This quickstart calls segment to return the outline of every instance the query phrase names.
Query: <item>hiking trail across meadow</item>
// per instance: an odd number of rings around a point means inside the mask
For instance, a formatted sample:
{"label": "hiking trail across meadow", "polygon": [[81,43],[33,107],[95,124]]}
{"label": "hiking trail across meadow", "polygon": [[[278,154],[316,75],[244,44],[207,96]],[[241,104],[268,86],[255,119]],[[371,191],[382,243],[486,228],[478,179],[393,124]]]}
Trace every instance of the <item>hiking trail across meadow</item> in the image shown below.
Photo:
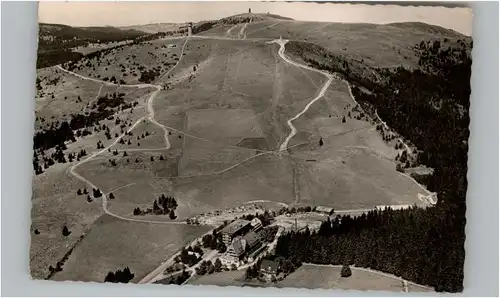
{"label": "hiking trail across meadow", "polygon": [[[97,82],[103,85],[124,87],[131,88],[152,88],[156,89],[147,100],[148,115],[140,118],[127,130],[115,139],[112,143],[101,150],[96,152],[79,162],[73,165],[70,169],[70,173],[78,179],[95,189],[99,189],[97,186],[87,179],[75,172],[76,168],[103,153],[118,143],[124,136],[130,132],[140,123],[147,118],[149,121],[158,126],[164,131],[164,136],[166,145],[165,149],[170,149],[170,143],[168,137],[169,132],[166,127],[158,122],[154,118],[154,110],[153,105],[155,97],[162,89],[162,85],[152,84],[144,84],[124,85],[116,84],[84,76],[65,69],[59,65],[56,66],[61,70],[78,77],[82,79]],[[144,223],[167,224],[186,224],[185,222],[177,221],[162,221],[144,220],[128,218],[120,216],[109,211],[107,207],[107,193],[102,193],[102,208],[105,213],[116,218],[127,221]],[[156,81],[155,83],[157,83],[175,69],[184,55],[184,51],[189,38],[187,37],[182,48],[180,57],[181,57],[173,67]],[[99,88],[99,96],[101,90]]]}
{"label": "hiking trail across meadow", "polygon": [[[156,89],[147,100],[148,115],[144,116],[139,119],[127,130],[115,139],[112,143],[101,150],[96,152],[74,165],[70,169],[70,173],[77,178],[95,189],[99,189],[97,186],[87,179],[75,172],[76,168],[105,152],[116,144],[142,121],[147,119],[152,123],[160,127],[164,132],[164,136],[166,147],[153,150],[166,150],[170,149],[170,143],[168,138],[169,132],[168,127],[156,121],[154,117],[155,113],[153,104],[156,96],[162,89],[162,86],[157,83],[173,71],[181,61],[189,38],[189,36],[184,43],[181,52],[180,58],[174,66],[157,80],[154,84],[145,84],[123,85],[108,82],[84,76],[65,69],[59,65],[56,66],[61,70],[85,80],[93,81],[104,85],[128,88],[152,88]],[[285,54],[285,46],[288,40],[278,39],[266,42],[266,44],[276,43],[280,45],[278,53],[283,60],[297,67],[320,73],[326,76],[328,80],[324,84],[317,95],[296,115],[288,120],[287,123],[291,130],[284,142],[280,146],[278,152],[280,153],[288,149],[288,144],[292,138],[296,135],[297,131],[292,122],[301,116],[317,101],[323,97],[334,79],[339,79],[333,74],[307,66],[291,60]],[[163,221],[143,220],[123,217],[113,213],[107,209],[107,196],[104,192],[102,195],[102,208],[105,213],[116,218],[133,222],[165,224],[186,224],[185,222],[177,221]],[[351,91],[351,87],[347,81],[341,80],[348,85],[350,94],[353,101],[358,104],[352,95]],[[220,172],[225,172],[240,165],[246,160]],[[429,194],[427,190],[415,181],[413,181]],[[410,176],[404,175],[413,180]],[[149,149],[139,149],[142,150],[151,150]]]}

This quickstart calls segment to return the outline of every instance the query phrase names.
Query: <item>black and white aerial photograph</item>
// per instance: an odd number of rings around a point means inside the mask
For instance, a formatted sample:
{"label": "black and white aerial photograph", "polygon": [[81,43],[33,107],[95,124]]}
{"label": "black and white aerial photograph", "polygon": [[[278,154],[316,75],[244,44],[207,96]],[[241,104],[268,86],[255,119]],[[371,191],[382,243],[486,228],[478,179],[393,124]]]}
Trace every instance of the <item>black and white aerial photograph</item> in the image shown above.
{"label": "black and white aerial photograph", "polygon": [[38,6],[38,37],[32,166],[33,172],[29,261],[31,278],[40,280],[115,283],[323,289],[342,291],[440,292],[461,293],[464,279],[467,175],[473,10],[464,6],[405,6],[394,3],[214,1],[138,2],[42,2]]}

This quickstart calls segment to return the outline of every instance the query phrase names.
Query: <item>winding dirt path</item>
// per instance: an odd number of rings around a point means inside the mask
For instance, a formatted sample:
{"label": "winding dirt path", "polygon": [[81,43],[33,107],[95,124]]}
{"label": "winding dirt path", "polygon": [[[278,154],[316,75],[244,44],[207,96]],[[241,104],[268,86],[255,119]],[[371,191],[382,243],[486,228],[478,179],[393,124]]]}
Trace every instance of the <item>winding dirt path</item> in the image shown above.
{"label": "winding dirt path", "polygon": [[[161,149],[170,149],[170,143],[168,137],[168,130],[165,126],[157,122],[154,118],[154,110],[153,105],[155,97],[162,89],[162,85],[148,84],[121,85],[92,78],[81,75],[65,69],[59,65],[56,66],[61,70],[78,77],[82,79],[98,82],[104,85],[116,86],[132,88],[152,88],[156,89],[147,100],[147,104],[149,115],[140,118],[127,130],[116,138],[112,143],[101,150],[94,153],[86,158],[75,164],[70,169],[70,173],[78,179],[95,189],[99,189],[96,185],[76,172],[76,168],[85,163],[105,152],[119,142],[125,135],[133,130],[140,123],[147,118],[148,120],[162,128],[166,144],[166,148]],[[134,222],[160,224],[187,224],[183,221],[162,221],[144,220],[124,217],[113,213],[108,210],[107,205],[108,201],[107,194],[103,193],[101,197],[102,199],[102,208],[105,213],[116,218],[127,221]],[[179,64],[182,59],[188,39],[187,37],[182,49],[180,58],[174,66],[166,73],[155,82],[157,82],[170,73]],[[99,95],[101,90],[99,89]]]}
{"label": "winding dirt path", "polygon": [[334,78],[332,74],[322,71],[313,68],[293,61],[286,56],[284,52],[285,50],[285,46],[288,40],[279,39],[268,42],[268,44],[275,43],[279,44],[280,48],[278,52],[279,56],[288,63],[289,63],[297,67],[303,68],[312,71],[320,73],[326,76],[328,80],[324,84],[317,95],[306,105],[302,111],[301,111],[295,116],[287,121],[287,123],[291,130],[290,134],[287,137],[284,142],[280,145],[279,150],[282,151],[287,150],[288,144],[291,139],[296,135],[297,131],[292,122],[297,119],[302,115],[317,101],[323,97],[328,89]]}
{"label": "winding dirt path", "polygon": [[[163,75],[153,84],[120,85],[88,77],[83,76],[65,69],[59,65],[56,67],[65,72],[86,80],[97,82],[102,84],[101,89],[103,85],[116,86],[127,88],[152,88],[156,89],[147,100],[147,105],[149,114],[139,119],[125,132],[115,139],[112,143],[101,150],[94,153],[86,158],[75,164],[70,169],[70,173],[77,178],[91,187],[98,189],[96,185],[76,172],[76,168],[105,152],[119,142],[127,133],[131,131],[142,121],[146,119],[162,128],[165,134],[166,147],[158,149],[137,149],[140,150],[165,150],[170,148],[170,143],[168,139],[168,129],[176,130],[159,123],[155,120],[154,101],[157,94],[162,90],[162,86],[156,84],[173,71],[181,61],[189,38],[187,38],[182,48],[180,58],[177,62],[168,72]],[[292,131],[280,146],[279,151],[287,150],[289,141],[294,137],[297,131],[292,122],[298,118],[306,112],[312,104],[323,97],[331,83],[336,77],[331,74],[290,60],[285,54],[285,44],[289,41],[280,39],[271,41],[264,38],[260,39],[256,38],[251,40],[256,40],[269,41],[266,43],[278,43],[280,46],[279,54],[281,58],[287,62],[300,68],[320,73],[326,76],[328,79],[319,92],[317,96],[312,99],[301,112],[286,122]],[[120,216],[109,211],[107,207],[107,196],[110,192],[102,194],[102,208],[105,213],[119,219],[132,222],[156,224],[168,224],[185,225],[186,221],[158,221],[137,219]],[[148,283],[155,277],[162,273],[177,254],[176,254],[163,263],[157,268],[141,280],[139,283]],[[264,154],[275,153],[272,151],[258,154],[226,169],[213,174],[220,174],[228,171],[252,159]],[[217,37],[209,36],[195,36],[195,38],[207,39],[236,40],[233,38]],[[352,95],[350,86],[348,82],[344,81],[349,87],[349,91],[352,99],[357,103]],[[124,186],[117,188],[112,191],[129,186],[133,184],[129,184]],[[339,212],[348,212],[353,210],[344,210]],[[199,239],[198,238],[192,241],[193,244]],[[243,33],[245,26],[239,34]],[[270,27],[277,25],[277,23],[270,26]],[[254,32],[250,32],[244,35],[250,34]],[[355,268],[362,270],[361,268]]]}
{"label": "winding dirt path", "polygon": [[[304,109],[295,116],[287,121],[288,126],[290,127],[291,131],[283,143],[279,147],[280,152],[287,150],[289,141],[294,137],[297,132],[296,128],[293,126],[292,122],[298,118],[306,112],[312,104],[324,96],[333,79],[338,79],[347,85],[350,97],[356,105],[357,105],[362,109],[352,93],[352,88],[348,81],[341,79],[333,74],[304,65],[289,59],[284,52],[285,50],[285,46],[288,41],[289,40],[281,39],[276,39],[265,43],[268,44],[276,43],[280,45],[278,53],[281,58],[287,62],[297,67],[320,73],[326,76],[328,79],[323,86],[318,95],[309,102]],[[433,199],[433,193],[428,190],[414,179],[414,178],[404,173],[399,173],[416,183],[425,193],[425,195],[418,193],[418,199],[425,203],[432,205],[436,205],[436,200]],[[398,137],[398,140],[403,143],[406,149],[411,153],[411,149],[402,139]],[[383,124],[386,129],[390,130],[386,123],[376,114],[378,120]]]}

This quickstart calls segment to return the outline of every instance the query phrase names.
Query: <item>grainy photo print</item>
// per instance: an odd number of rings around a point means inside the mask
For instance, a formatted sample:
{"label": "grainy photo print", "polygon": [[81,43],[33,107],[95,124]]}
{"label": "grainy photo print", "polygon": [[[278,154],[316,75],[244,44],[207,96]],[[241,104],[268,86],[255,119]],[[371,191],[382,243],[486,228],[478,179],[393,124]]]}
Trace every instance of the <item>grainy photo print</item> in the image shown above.
{"label": "grainy photo print", "polygon": [[288,2],[180,2],[39,2],[39,24],[33,153],[33,183],[30,266],[33,279],[114,283],[239,286],[405,292],[459,292],[463,291],[467,161],[469,130],[472,10],[466,7],[406,6],[387,4]]}

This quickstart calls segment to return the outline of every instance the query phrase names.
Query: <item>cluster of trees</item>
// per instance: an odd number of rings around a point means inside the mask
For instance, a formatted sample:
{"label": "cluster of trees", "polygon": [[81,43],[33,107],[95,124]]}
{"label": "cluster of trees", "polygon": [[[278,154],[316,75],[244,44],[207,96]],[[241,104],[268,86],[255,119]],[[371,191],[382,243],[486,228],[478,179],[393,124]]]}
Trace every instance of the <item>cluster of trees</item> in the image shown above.
{"label": "cluster of trees", "polygon": [[[104,81],[108,81],[115,84],[126,84],[126,82],[122,79],[118,79],[114,76],[110,76],[112,77],[103,77],[102,80]],[[99,78],[99,75],[98,76]]]}
{"label": "cluster of trees", "polygon": [[94,198],[98,198],[102,196],[102,194],[100,190],[99,189],[95,189],[94,187],[93,192],[93,196]]}
{"label": "cluster of trees", "polygon": [[77,190],[77,195],[88,194],[88,192],[86,188],[83,188],[83,191],[80,189]]}
{"label": "cluster of trees", "polygon": [[39,52],[43,52],[56,49],[65,48],[71,48],[80,46],[84,46],[90,43],[97,43],[104,44],[112,42],[116,42],[133,39],[146,35],[147,33],[140,31],[131,29],[123,30],[118,28],[108,27],[99,27],[79,28],[66,25],[40,23],[40,36],[38,48]]}
{"label": "cluster of trees", "polygon": [[156,69],[152,69],[148,70],[141,70],[139,79],[138,80],[139,82],[148,83],[154,82],[156,79],[156,78],[160,76],[160,70]]}
{"label": "cluster of trees", "polygon": [[117,94],[115,91],[114,93],[110,94],[105,94],[105,95],[98,98],[97,103],[97,109],[100,111],[104,110],[108,108],[114,108],[121,105],[125,103],[123,96],[126,94],[122,93]]}
{"label": "cluster of trees", "polygon": [[255,264],[247,268],[245,276],[245,280],[249,280],[261,277],[260,268],[260,266],[262,262],[262,260],[258,260]]}
{"label": "cluster of trees", "polygon": [[265,210],[264,213],[256,213],[255,215],[251,214],[245,215],[243,215],[239,218],[251,221],[252,219],[257,218],[261,221],[263,227],[267,226],[271,223],[275,216],[274,212],[271,213],[267,210]]}
{"label": "cluster of trees", "polygon": [[69,141],[75,142],[76,140],[75,136],[83,136],[91,132],[84,133],[82,132],[73,132],[76,130],[82,129],[93,126],[95,124],[109,117],[114,114],[113,110],[104,109],[106,110],[93,111],[87,114],[80,114],[72,115],[70,121],[62,121],[58,127],[54,125],[47,129],[41,130],[35,133],[33,141],[34,143],[34,149],[42,149],[44,150],[52,148],[58,145],[62,146],[64,142]]}
{"label": "cluster of trees", "polygon": [[[66,158],[63,151],[67,149],[64,143],[56,146],[56,150],[49,156],[44,156],[44,149],[34,150],[33,161],[33,165],[36,175],[43,173],[44,169],[48,169],[48,168],[56,163],[56,162],[61,163],[66,163]],[[86,151],[83,149],[78,152],[76,156],[76,160],[79,161],[81,157],[85,156],[87,155]],[[68,161],[71,162],[75,159],[75,153],[68,153]],[[40,162],[39,155],[44,159]],[[43,161],[43,167],[41,166]]]}
{"label": "cluster of trees", "polygon": [[119,283],[127,283],[134,278],[135,275],[132,273],[128,267],[126,267],[122,270],[118,269],[118,270],[114,272],[110,271],[105,278],[104,282]]}
{"label": "cluster of trees", "polygon": [[197,275],[213,274],[215,272],[220,272],[223,270],[222,265],[222,263],[218,257],[213,264],[210,260],[205,260],[201,262],[200,266],[195,269]]}
{"label": "cluster of trees", "polygon": [[316,207],[306,206],[303,206],[299,207],[290,207],[292,208],[283,207],[278,211],[278,215],[281,215],[289,213],[292,214],[301,213],[314,212],[316,211]]}
{"label": "cluster of trees", "polygon": [[390,273],[418,283],[433,286],[439,291],[458,291],[462,288],[463,270],[462,265],[458,266],[463,260],[464,254],[463,239],[456,239],[457,228],[447,208],[432,208],[424,209],[416,207],[399,211],[388,209],[371,211],[358,217],[338,216],[334,220],[327,219],[321,226],[318,232],[311,232],[307,229],[302,232],[292,232],[281,236],[278,241],[275,253],[293,262],[304,262],[320,264],[349,265],[354,265]]}
{"label": "cluster of trees", "polygon": [[148,208],[144,210],[142,210],[138,207],[135,208],[133,212],[134,215],[143,215],[152,213],[156,215],[169,215],[169,218],[173,220],[178,217],[175,214],[175,210],[178,205],[176,200],[172,197],[166,197],[163,193],[159,198],[154,200],[152,208]]}
{"label": "cluster of trees", "polygon": [[[342,218],[341,223],[331,222],[332,230],[323,228],[321,233],[315,234],[303,233],[282,235],[277,251],[287,257],[315,263],[336,264],[353,264],[395,274],[412,281],[432,286],[439,291],[458,292],[463,289],[464,244],[465,236],[465,209],[468,139],[471,60],[470,54],[471,42],[462,41],[443,47],[439,41],[424,42],[416,46],[420,69],[411,70],[400,67],[394,70],[379,72],[384,79],[376,80],[368,76],[362,79],[349,63],[333,63],[330,55],[305,45],[289,42],[290,46],[302,57],[316,67],[340,73],[353,85],[352,92],[358,102],[372,106],[389,126],[421,150],[416,158],[416,162],[434,169],[433,174],[421,179],[429,190],[437,192],[438,202],[435,208],[372,212],[357,219]],[[319,53],[326,54],[328,58],[318,62]]]}
{"label": "cluster of trees", "polygon": [[164,280],[162,280],[161,284],[170,284],[181,285],[190,277],[190,273],[186,271],[183,270],[181,273],[174,275],[170,276],[168,279]]}
{"label": "cluster of trees", "polygon": [[286,50],[301,58],[311,66],[320,69],[335,73],[339,77],[347,79],[348,81],[362,86],[370,90],[372,90],[378,86],[377,76],[373,74],[380,71],[380,69],[370,67],[361,62],[347,58],[341,55],[337,55],[333,54],[326,49],[316,44],[299,41],[291,41],[287,43]]}
{"label": "cluster of trees", "polygon": [[266,242],[271,242],[274,240],[275,236],[278,231],[279,227],[277,226],[270,226],[264,228],[258,232],[260,239],[261,239]]}
{"label": "cluster of trees", "polygon": [[[123,97],[124,93],[114,94],[104,96],[98,99],[97,104],[97,111],[92,111],[89,113],[72,115],[69,121],[65,121],[53,123],[49,128],[36,132],[33,138],[33,146],[35,151],[38,149],[42,151],[56,147],[56,151],[52,156],[53,161],[47,160],[45,163],[45,168],[53,164],[54,161],[64,163],[66,160],[63,152],[66,148],[65,143],[67,141],[75,142],[77,137],[82,137],[91,133],[87,128],[95,125],[99,125],[93,129],[96,133],[104,129],[107,139],[111,139],[110,129],[105,125],[100,126],[99,122],[106,119],[110,119],[114,113],[114,109],[118,107],[122,109],[132,108],[138,104],[138,102],[128,103],[124,103]],[[33,164],[35,173],[39,174],[43,172],[43,168],[39,165],[39,161],[35,153]],[[83,150],[75,156],[78,160],[87,153]],[[100,140],[97,145],[97,149],[105,148]],[[67,157],[72,161],[74,154]],[[123,123],[121,128],[124,129],[125,125]]]}
{"label": "cluster of trees", "polygon": [[34,149],[39,149],[46,150],[54,147],[57,145],[63,144],[64,142],[69,140],[74,141],[76,140],[74,136],[72,128],[70,127],[70,123],[63,121],[60,126],[56,128],[53,123],[49,129],[40,131],[35,133],[33,141],[34,143]]}
{"label": "cluster of trees", "polygon": [[68,49],[63,49],[59,50],[55,50],[46,52],[38,52],[37,57],[36,68],[39,69],[48,67],[68,62],[68,61],[77,60],[81,59],[84,55],[78,52],[73,51]]}
{"label": "cluster of trees", "polygon": [[[77,195],[87,195],[87,200],[89,203],[93,201],[92,197],[91,197],[86,188],[84,188],[83,191],[80,189],[77,190]],[[102,192],[98,189],[93,189],[93,196],[94,198],[98,198],[102,196]],[[114,197],[114,196],[111,192],[110,194],[110,199],[113,199]]]}
{"label": "cluster of trees", "polygon": [[[186,265],[189,267],[193,266],[199,262],[202,258],[203,254],[203,251],[199,245],[197,245],[193,247],[189,246],[188,248],[183,248],[181,252],[177,257],[176,255],[175,262],[177,263],[181,263]],[[195,255],[198,254],[198,256]]]}
{"label": "cluster of trees", "polygon": [[208,248],[213,250],[217,250],[221,253],[225,252],[227,248],[223,242],[222,238],[222,234],[216,229],[214,229],[212,233],[213,234],[208,234],[202,237],[202,244],[204,248]]}
{"label": "cluster of trees", "polygon": [[42,68],[72,61],[78,60],[85,56],[80,53],[72,51],[72,48],[88,45],[90,43],[106,44],[112,42],[116,42],[133,39],[145,35],[146,33],[134,30],[122,30],[115,28],[99,27],[83,29],[57,24],[40,24],[40,34],[37,57],[37,68]]}
{"label": "cluster of trees", "polygon": [[441,203],[445,201],[461,205],[465,203],[467,159],[469,128],[469,107],[471,63],[470,53],[467,45],[463,43],[457,47],[440,48],[440,42],[435,42],[431,45],[425,43],[421,44],[426,50],[420,53],[419,63],[424,70],[408,70],[401,68],[392,73],[388,74],[387,84],[377,89],[375,93],[368,94],[357,88],[353,88],[353,93],[359,101],[367,102],[376,107],[380,116],[389,126],[397,131],[422,151],[417,158],[417,163],[426,165],[435,169],[434,175],[428,177],[425,183],[430,190],[438,192]]}
{"label": "cluster of trees", "polygon": [[214,27],[217,23],[217,21],[207,21],[205,22],[200,23],[196,24],[193,24],[192,33],[195,34],[205,31],[206,31]]}

